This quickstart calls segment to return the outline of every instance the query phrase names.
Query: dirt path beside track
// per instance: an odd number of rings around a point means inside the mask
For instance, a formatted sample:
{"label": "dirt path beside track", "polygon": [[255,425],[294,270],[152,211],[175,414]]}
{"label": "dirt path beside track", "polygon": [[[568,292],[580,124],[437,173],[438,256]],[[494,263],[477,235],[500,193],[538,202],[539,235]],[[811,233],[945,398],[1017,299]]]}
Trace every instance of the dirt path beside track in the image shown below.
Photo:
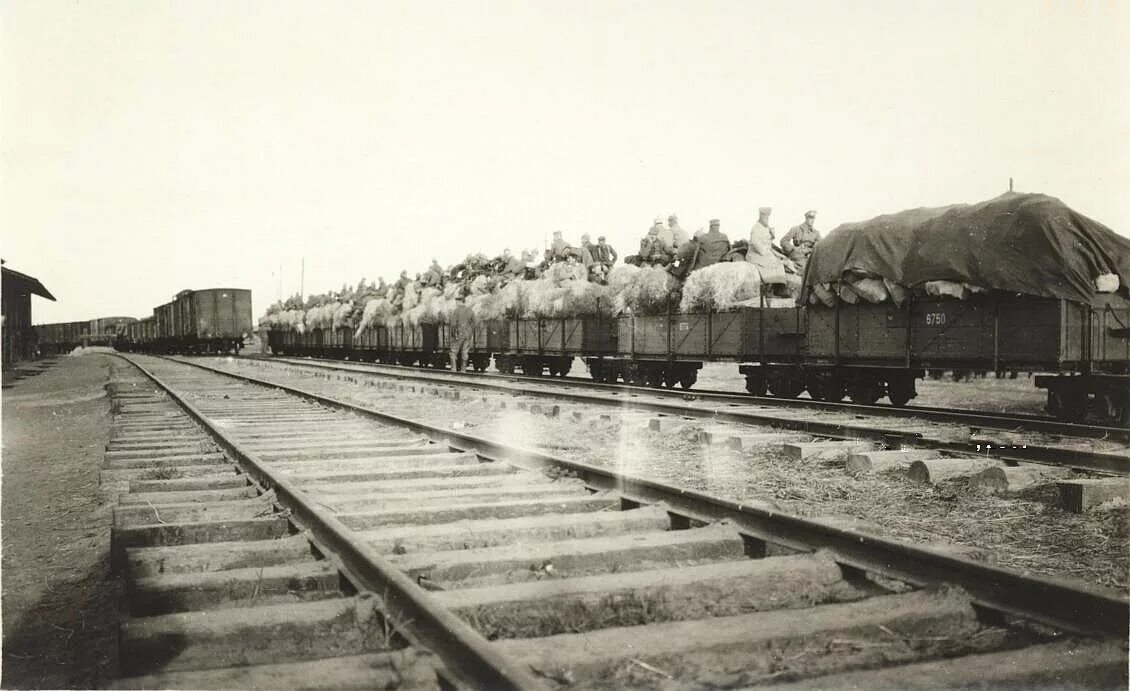
{"label": "dirt path beside track", "polygon": [[116,594],[108,557],[112,512],[99,493],[99,473],[109,432],[111,412],[104,386],[110,376],[111,356],[88,355],[80,357],[60,357],[40,374],[21,379],[3,390],[2,525],[3,554],[2,565],[3,668],[0,683],[5,688],[96,688],[110,681],[116,665]]}

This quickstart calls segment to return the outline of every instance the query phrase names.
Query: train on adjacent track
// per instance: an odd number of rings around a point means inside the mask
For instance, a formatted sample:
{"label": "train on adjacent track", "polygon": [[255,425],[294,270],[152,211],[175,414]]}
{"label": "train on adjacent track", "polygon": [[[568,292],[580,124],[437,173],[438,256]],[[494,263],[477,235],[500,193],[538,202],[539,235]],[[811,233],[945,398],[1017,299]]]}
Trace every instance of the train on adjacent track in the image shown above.
{"label": "train on adjacent track", "polygon": [[[872,404],[884,397],[899,407],[916,397],[916,382],[927,370],[942,369],[1043,372],[1034,382],[1048,392],[1048,412],[1061,419],[1082,421],[1085,417],[1118,424],[1130,424],[1130,301],[1118,295],[1107,296],[1096,306],[1066,300],[991,291],[964,299],[914,296],[903,304],[841,304],[833,306],[751,307],[733,311],[647,316],[489,320],[475,325],[469,365],[478,372],[488,368],[492,359],[499,372],[565,376],[579,356],[594,381],[691,389],[704,362],[735,362],[750,394],[796,397],[806,391],[814,399]],[[445,324],[374,326],[356,333],[351,329],[271,330],[267,338],[272,353],[439,367],[447,367],[449,339]]]}
{"label": "train on adjacent track", "polygon": [[170,302],[154,307],[152,315],[128,324],[120,330],[114,344],[117,349],[127,352],[205,354],[238,352],[252,332],[252,310],[251,291],[246,289],[214,288],[201,290],[182,290]]}
{"label": "train on adjacent track", "polygon": [[138,320],[132,317],[104,317],[95,319],[68,322],[50,323],[33,326],[33,334],[36,347],[41,355],[50,355],[67,353],[78,347],[87,347],[95,345],[108,346],[113,344],[121,330]]}

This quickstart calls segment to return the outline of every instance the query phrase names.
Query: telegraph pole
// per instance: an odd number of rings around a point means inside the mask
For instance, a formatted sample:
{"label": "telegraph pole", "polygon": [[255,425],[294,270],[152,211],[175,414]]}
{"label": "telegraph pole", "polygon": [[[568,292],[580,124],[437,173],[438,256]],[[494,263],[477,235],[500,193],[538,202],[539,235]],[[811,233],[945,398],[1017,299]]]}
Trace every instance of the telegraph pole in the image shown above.
{"label": "telegraph pole", "polygon": [[305,300],[304,289],[304,256],[301,261],[301,266],[300,289],[300,296],[303,301]]}

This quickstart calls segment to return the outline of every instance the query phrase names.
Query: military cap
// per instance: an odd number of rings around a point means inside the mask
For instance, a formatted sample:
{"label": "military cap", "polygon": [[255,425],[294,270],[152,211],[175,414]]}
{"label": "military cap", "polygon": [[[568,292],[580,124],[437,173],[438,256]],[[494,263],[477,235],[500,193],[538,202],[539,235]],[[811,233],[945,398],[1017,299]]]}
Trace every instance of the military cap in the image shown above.
{"label": "military cap", "polygon": [[815,210],[814,210],[809,209],[805,214],[806,219],[807,218],[811,217],[815,217],[817,213]]}
{"label": "military cap", "polygon": [[673,213],[671,214],[670,214],[668,218],[668,222],[672,222],[678,220],[677,214]]}
{"label": "military cap", "polygon": [[720,220],[718,219],[712,219],[708,222],[711,228],[716,228],[720,226]]}
{"label": "military cap", "polygon": [[759,214],[769,214],[773,211],[771,207],[760,207],[758,210]]}
{"label": "military cap", "polygon": [[605,241],[606,239],[607,238],[603,235],[599,235],[601,236],[598,236],[598,241]]}

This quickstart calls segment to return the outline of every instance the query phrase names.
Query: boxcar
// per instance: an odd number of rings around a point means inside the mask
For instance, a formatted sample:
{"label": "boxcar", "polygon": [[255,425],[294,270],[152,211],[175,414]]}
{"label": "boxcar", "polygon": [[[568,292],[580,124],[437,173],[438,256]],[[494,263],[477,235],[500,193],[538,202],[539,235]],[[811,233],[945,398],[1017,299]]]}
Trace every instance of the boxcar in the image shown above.
{"label": "boxcar", "polygon": [[244,289],[217,288],[202,290],[188,290],[180,292],[171,304],[172,308],[168,316],[170,329],[175,347],[182,352],[195,352],[206,353],[239,350],[252,329],[252,318],[251,291]]}
{"label": "boxcar", "polygon": [[66,353],[83,344],[90,338],[90,320],[36,325],[32,328],[35,341],[40,353],[45,355]]}

